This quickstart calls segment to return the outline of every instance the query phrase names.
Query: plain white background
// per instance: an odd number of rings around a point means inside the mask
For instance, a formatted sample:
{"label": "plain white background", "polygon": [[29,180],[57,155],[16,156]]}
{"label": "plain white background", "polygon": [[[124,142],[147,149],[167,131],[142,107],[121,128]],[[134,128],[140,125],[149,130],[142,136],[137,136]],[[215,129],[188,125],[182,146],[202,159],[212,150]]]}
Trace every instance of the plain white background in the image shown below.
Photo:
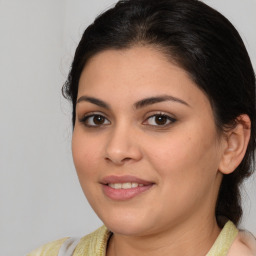
{"label": "plain white background", "polygon": [[[0,0],[0,118],[1,122],[0,135],[0,256],[10,256],[23,255],[42,244],[46,242],[67,236],[82,236],[96,229],[101,223],[91,209],[83,195],[73,165],[71,151],[71,105],[61,97],[61,88],[66,78],[73,57],[74,51],[85,28],[94,18],[98,14],[117,1],[111,0],[99,0],[95,1],[81,0],[43,0]],[[245,42],[254,65],[256,68],[256,0],[207,0],[206,2],[227,16],[240,32]],[[255,176],[246,183],[243,195],[245,210],[244,222],[240,225],[256,233],[256,184]]]}

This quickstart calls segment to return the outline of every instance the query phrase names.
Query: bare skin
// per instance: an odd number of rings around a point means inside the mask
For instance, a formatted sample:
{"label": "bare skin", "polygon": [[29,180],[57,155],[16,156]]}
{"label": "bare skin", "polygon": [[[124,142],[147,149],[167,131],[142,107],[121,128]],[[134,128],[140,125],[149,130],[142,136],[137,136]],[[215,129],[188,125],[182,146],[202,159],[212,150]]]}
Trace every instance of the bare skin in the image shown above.
{"label": "bare skin", "polygon": [[[238,163],[240,158],[231,156],[237,160],[231,160],[229,137],[218,133],[216,127],[210,102],[204,93],[197,87],[184,70],[168,61],[163,54],[149,47],[135,47],[125,50],[108,50],[100,53],[92,58],[83,70],[79,84],[76,122],[74,130],[72,145],[74,162],[83,191],[94,210],[107,227],[114,233],[108,245],[107,256],[145,255],[150,256],[165,255],[200,256],[208,252],[220,231],[215,218],[215,207],[217,196],[223,173],[232,171]],[[146,190],[130,198],[105,184],[106,177],[114,176],[116,180],[127,175],[146,181],[150,184]],[[236,145],[238,136],[232,136],[232,145]]]}

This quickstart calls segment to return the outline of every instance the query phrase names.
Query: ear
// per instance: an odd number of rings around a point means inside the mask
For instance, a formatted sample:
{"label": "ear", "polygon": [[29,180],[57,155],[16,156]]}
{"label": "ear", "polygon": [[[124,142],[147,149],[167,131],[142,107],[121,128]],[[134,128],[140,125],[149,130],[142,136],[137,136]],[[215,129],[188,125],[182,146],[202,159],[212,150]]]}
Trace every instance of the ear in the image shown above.
{"label": "ear", "polygon": [[250,137],[251,131],[251,123],[250,118],[245,114],[241,114],[236,120],[236,125],[225,132],[224,137],[224,146],[223,153],[219,167],[219,171],[224,174],[229,174],[233,172],[238,166],[241,162],[246,152]]}

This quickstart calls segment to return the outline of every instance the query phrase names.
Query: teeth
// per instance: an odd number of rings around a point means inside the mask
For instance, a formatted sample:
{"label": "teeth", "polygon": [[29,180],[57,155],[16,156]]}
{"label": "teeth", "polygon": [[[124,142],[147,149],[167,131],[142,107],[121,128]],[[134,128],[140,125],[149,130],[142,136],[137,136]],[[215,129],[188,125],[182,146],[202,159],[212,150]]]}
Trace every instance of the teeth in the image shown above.
{"label": "teeth", "polygon": [[133,183],[131,184],[132,188],[138,187],[140,185],[144,186],[142,185],[144,184]]}
{"label": "teeth", "polygon": [[134,182],[128,182],[126,183],[109,183],[108,186],[112,187],[110,188],[119,189],[128,189],[133,188],[145,186],[143,184],[139,184]]}
{"label": "teeth", "polygon": [[130,183],[123,183],[122,185],[122,189],[127,189],[132,188],[132,184]]}

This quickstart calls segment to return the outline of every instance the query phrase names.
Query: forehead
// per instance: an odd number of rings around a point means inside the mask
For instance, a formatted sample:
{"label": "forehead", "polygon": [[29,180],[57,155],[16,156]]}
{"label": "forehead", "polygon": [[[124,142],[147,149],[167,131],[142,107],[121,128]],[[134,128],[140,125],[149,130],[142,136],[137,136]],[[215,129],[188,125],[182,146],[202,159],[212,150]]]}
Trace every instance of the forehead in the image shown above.
{"label": "forehead", "polygon": [[170,94],[175,97],[179,97],[188,102],[201,100],[202,101],[208,101],[204,94],[190,78],[186,71],[173,63],[162,53],[158,50],[151,47],[137,47],[120,50],[107,50],[99,53],[90,59],[86,65],[81,75],[79,83],[78,97],[84,94],[89,94],[89,96],[94,96],[103,97],[111,101],[117,98],[126,100],[128,96],[138,99],[152,96],[155,94]]}

